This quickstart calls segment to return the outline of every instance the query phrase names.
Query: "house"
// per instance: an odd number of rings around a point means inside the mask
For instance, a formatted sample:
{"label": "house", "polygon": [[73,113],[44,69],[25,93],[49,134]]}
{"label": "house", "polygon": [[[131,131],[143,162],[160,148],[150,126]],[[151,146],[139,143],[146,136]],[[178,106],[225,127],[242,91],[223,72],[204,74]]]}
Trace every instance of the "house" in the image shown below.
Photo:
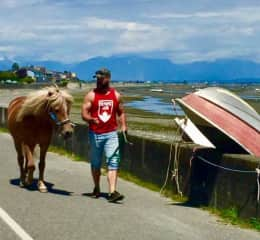
{"label": "house", "polygon": [[27,76],[31,77],[31,78],[35,79],[35,73],[33,71],[29,70],[27,70]]}
{"label": "house", "polygon": [[27,76],[29,76],[36,80],[36,82],[48,82],[59,83],[65,80],[70,80],[77,79],[77,77],[76,73],[68,72],[69,71],[60,72],[48,70],[44,67],[38,66],[30,66],[26,68],[27,72]]}

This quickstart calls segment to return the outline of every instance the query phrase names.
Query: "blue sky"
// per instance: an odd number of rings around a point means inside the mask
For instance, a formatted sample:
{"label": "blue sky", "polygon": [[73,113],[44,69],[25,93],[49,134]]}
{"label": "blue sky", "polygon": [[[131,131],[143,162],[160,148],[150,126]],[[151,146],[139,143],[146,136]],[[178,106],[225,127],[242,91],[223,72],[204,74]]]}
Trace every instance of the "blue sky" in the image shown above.
{"label": "blue sky", "polygon": [[24,58],[38,60],[57,60],[67,62],[76,62],[98,56],[106,56],[126,54],[135,54],[148,57],[168,58],[174,62],[188,62],[206,60],[211,61],[216,59],[231,58],[248,59],[260,62],[260,0],[254,0],[169,0],[30,0],[1,0],[0,17],[0,59],[5,56],[12,59]]}

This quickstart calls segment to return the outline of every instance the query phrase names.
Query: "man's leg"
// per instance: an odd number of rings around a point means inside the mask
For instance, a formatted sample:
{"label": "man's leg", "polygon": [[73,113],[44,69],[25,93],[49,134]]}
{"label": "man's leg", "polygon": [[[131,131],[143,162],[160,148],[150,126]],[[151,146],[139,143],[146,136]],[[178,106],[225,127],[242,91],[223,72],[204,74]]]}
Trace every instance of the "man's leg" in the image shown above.
{"label": "man's leg", "polygon": [[94,184],[95,188],[100,189],[100,177],[101,173],[100,169],[95,169],[92,167],[91,166],[91,170]]}
{"label": "man's leg", "polygon": [[103,148],[104,146],[101,140],[103,140],[102,139],[98,137],[95,133],[91,132],[89,134],[90,149],[90,153],[91,171],[94,184],[95,188],[94,186],[93,196],[94,195],[98,196],[100,193],[100,180],[102,159]]}
{"label": "man's leg", "polygon": [[109,193],[112,193],[116,191],[117,181],[118,174],[118,170],[108,170],[107,178],[108,180],[109,189]]}
{"label": "man's leg", "polygon": [[119,148],[119,142],[117,132],[111,132],[113,133],[109,134],[105,144],[104,149],[105,150],[108,172],[107,176],[109,188],[109,199],[107,199],[111,202],[115,202],[124,198],[124,196],[120,194],[120,193],[116,191],[117,185],[118,171],[120,159]]}

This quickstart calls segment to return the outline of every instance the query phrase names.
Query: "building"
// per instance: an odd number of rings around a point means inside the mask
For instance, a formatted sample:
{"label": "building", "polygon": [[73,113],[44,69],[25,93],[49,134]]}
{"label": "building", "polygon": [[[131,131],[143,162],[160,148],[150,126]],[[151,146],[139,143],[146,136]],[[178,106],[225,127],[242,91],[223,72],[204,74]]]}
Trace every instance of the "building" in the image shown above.
{"label": "building", "polygon": [[71,72],[67,71],[61,72],[48,70],[44,67],[38,66],[31,66],[26,68],[27,72],[27,76],[29,76],[36,80],[36,82],[44,82],[61,83],[62,81],[69,80],[76,80],[77,78],[77,77],[76,73]]}

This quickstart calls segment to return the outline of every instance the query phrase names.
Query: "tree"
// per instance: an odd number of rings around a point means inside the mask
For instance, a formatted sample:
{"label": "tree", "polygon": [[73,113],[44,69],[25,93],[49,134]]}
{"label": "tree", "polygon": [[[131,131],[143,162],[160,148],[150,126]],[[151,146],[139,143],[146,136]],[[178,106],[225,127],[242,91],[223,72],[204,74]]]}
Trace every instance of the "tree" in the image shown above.
{"label": "tree", "polygon": [[19,63],[14,62],[16,63],[13,63],[12,67],[12,71],[15,72],[19,70],[20,68],[18,64]]}
{"label": "tree", "polygon": [[60,86],[66,87],[68,85],[69,81],[69,79],[63,79],[64,80],[61,80],[60,84],[62,85]]}
{"label": "tree", "polygon": [[16,74],[18,78],[23,78],[27,77],[27,70],[24,68],[20,68],[17,72],[16,70]]}

